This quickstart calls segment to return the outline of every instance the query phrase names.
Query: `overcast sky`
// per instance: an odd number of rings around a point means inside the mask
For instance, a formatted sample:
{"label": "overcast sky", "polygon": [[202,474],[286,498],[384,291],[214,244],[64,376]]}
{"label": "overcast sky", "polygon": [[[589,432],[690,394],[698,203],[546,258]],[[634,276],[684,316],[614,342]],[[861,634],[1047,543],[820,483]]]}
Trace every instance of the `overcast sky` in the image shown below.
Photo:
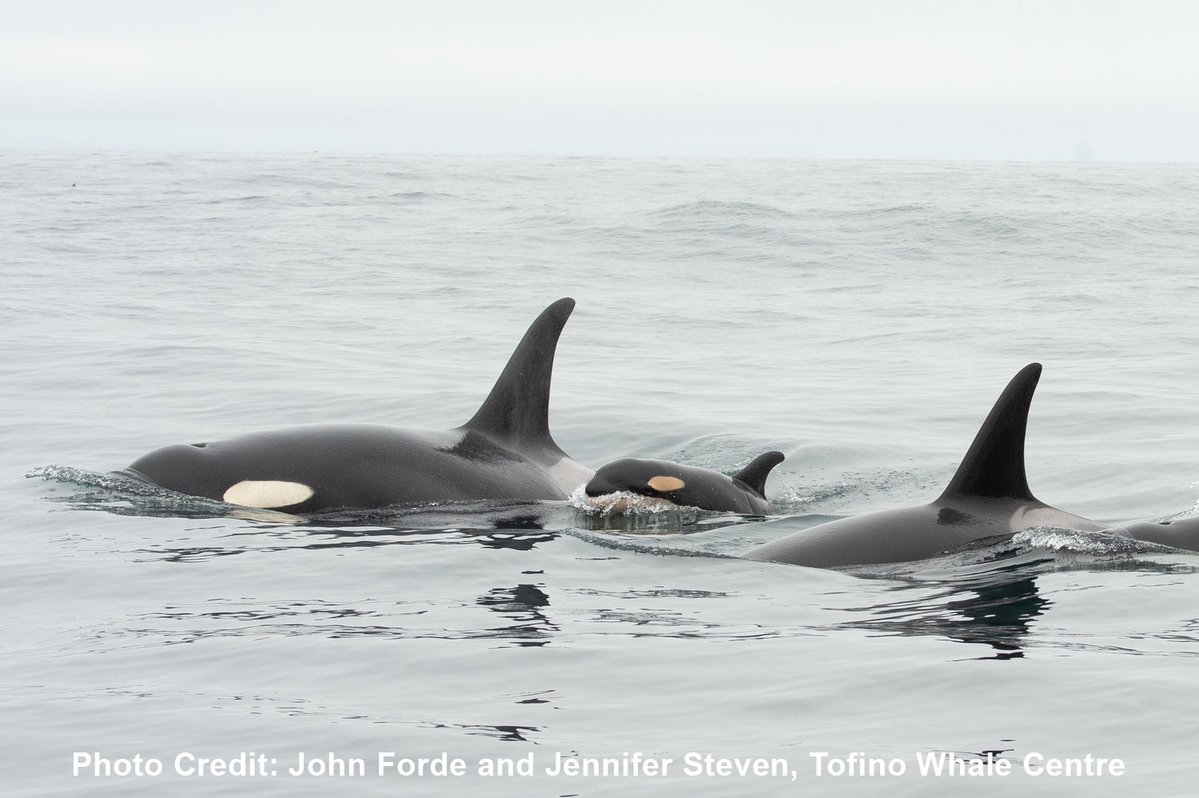
{"label": "overcast sky", "polygon": [[1186,0],[818,0],[662,1],[586,0],[231,0],[86,0],[0,0],[0,148],[115,149],[567,155],[677,155],[812,158],[881,158],[1199,161],[1199,3]]}

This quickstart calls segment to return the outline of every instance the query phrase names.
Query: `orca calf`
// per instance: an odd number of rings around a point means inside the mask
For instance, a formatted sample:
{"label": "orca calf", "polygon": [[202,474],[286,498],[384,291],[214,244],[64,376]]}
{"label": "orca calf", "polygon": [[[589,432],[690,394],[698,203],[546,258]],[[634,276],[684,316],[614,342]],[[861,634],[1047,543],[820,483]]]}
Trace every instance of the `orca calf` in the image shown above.
{"label": "orca calf", "polygon": [[592,471],[571,459],[554,443],[548,428],[548,408],[553,361],[560,334],[576,303],[566,297],[548,306],[529,327],[482,406],[466,424],[448,431],[425,431],[370,424],[309,425],[252,434],[217,442],[167,446],[147,454],[131,464],[126,471],[167,489],[238,505],[300,513],[336,508],[376,508],[390,505],[469,500],[562,500],[591,476]]}
{"label": "orca calf", "polygon": [[920,560],[1006,538],[1031,527],[1058,527],[1087,532],[1101,532],[1109,527],[1044,504],[1032,495],[1026,480],[1024,450],[1028,409],[1042,370],[1039,363],[1027,365],[1012,379],[995,404],[945,491],[932,504],[868,513],[820,524],[759,546],[743,555],[750,559],[817,567],[836,567]]}
{"label": "orca calf", "polygon": [[597,497],[620,492],[629,492],[682,505],[709,510],[748,514],[765,514],[772,508],[764,493],[766,479],[771,470],[784,460],[784,454],[771,450],[759,456],[743,469],[731,477],[714,470],[665,461],[627,458],[618,460],[601,467],[584,487],[588,497]]}
{"label": "orca calf", "polygon": [[1139,522],[1116,528],[1105,530],[1109,533],[1184,550],[1199,551],[1199,515],[1167,521],[1155,522]]}

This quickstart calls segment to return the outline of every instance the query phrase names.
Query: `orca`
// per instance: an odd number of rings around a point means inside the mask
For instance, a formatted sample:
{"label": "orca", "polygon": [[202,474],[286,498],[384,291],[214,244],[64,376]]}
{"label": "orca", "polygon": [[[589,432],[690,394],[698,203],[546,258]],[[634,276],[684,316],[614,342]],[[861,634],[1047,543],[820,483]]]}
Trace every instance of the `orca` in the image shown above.
{"label": "orca", "polygon": [[593,471],[569,458],[554,442],[547,423],[553,361],[560,334],[576,303],[565,297],[548,306],[529,327],[479,410],[464,425],[447,431],[414,430],[383,425],[344,423],[302,426],[250,434],[221,441],[162,447],[136,460],[124,471],[169,490],[243,506],[300,513],[338,508],[371,509],[400,504],[479,500],[562,500],[591,477]]}
{"label": "orca", "polygon": [[597,497],[623,492],[664,500],[674,504],[709,510],[748,514],[765,514],[772,508],[765,496],[765,482],[770,471],[785,459],[779,451],[770,451],[760,455],[738,473],[730,477],[718,471],[661,460],[624,458],[602,466],[585,486],[586,496]]}
{"label": "orca", "polygon": [[1199,551],[1199,515],[1164,521],[1138,522],[1106,530],[1108,533],[1188,551]]}
{"label": "orca", "polygon": [[829,568],[923,560],[974,546],[1000,542],[1025,529],[1036,527],[1057,527],[1086,532],[1101,532],[1109,527],[1042,503],[1030,492],[1025,471],[1024,448],[1029,407],[1043,367],[1033,362],[1015,375],[992,408],[947,488],[937,499],[927,505],[867,513],[823,523],[758,546],[743,555],[747,559]]}

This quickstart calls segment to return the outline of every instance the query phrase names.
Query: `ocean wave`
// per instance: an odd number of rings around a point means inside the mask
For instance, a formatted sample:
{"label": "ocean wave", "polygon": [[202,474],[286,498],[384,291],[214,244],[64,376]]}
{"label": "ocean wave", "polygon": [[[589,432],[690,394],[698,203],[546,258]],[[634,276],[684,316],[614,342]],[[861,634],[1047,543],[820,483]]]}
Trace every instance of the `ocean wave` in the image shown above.
{"label": "ocean wave", "polygon": [[1100,532],[1085,532],[1077,530],[1053,527],[1032,527],[1016,533],[1012,538],[1013,544],[1064,554],[1079,554],[1100,557],[1107,557],[1159,553],[1176,551],[1166,546],[1122,536]]}
{"label": "ocean wave", "polygon": [[752,219],[793,219],[796,215],[790,211],[780,207],[764,203],[741,201],[699,200],[690,202],[666,206],[652,211],[648,214],[649,218],[663,220],[706,218],[713,218],[727,220],[731,218],[742,222]]}

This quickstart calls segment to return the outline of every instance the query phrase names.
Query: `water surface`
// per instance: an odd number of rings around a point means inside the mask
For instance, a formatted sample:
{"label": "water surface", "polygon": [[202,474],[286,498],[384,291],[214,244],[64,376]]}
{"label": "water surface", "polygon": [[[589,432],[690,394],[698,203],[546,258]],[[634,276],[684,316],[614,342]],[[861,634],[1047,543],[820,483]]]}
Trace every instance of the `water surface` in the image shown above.
{"label": "water surface", "polygon": [[[930,500],[941,491],[1005,381],[1030,360],[1046,365],[1029,424],[1028,473],[1035,494],[1062,509],[1113,523],[1194,513],[1199,502],[1197,343],[1199,167],[1182,165],[1014,164],[0,153],[1,491],[9,509],[0,590],[5,606],[0,775],[6,794],[311,794],[344,793],[589,795],[1008,794],[1014,789],[1086,795],[1189,794],[1198,724],[1192,684],[1199,645],[1199,556],[1047,535],[975,556],[850,574],[736,560],[749,546],[830,517]],[[566,506],[446,508],[304,525],[134,494],[104,475],[155,447],[299,423],[348,420],[447,429],[471,417],[531,318],[560,295],[579,300],[559,347],[550,424],[561,447],[594,468],[618,456],[660,457],[733,471],[769,447],[788,455],[767,486],[779,512],[767,522],[689,514],[607,529]],[[976,761],[988,751],[1018,767],[1026,756],[1122,758],[1124,776],[920,777],[917,758],[945,751]],[[669,776],[547,776],[556,754],[593,760],[636,754],[676,760]],[[171,774],[177,755],[227,759],[250,753],[277,759],[278,776],[183,777]],[[162,759],[168,772],[158,778],[72,776],[73,752]],[[786,761],[796,777],[684,774],[687,753]],[[462,758],[471,769],[464,777],[372,775],[378,756]],[[905,762],[904,776],[815,775],[818,754]],[[367,761],[365,777],[287,777],[298,754]],[[479,776],[480,761],[535,755],[533,776]]]}

